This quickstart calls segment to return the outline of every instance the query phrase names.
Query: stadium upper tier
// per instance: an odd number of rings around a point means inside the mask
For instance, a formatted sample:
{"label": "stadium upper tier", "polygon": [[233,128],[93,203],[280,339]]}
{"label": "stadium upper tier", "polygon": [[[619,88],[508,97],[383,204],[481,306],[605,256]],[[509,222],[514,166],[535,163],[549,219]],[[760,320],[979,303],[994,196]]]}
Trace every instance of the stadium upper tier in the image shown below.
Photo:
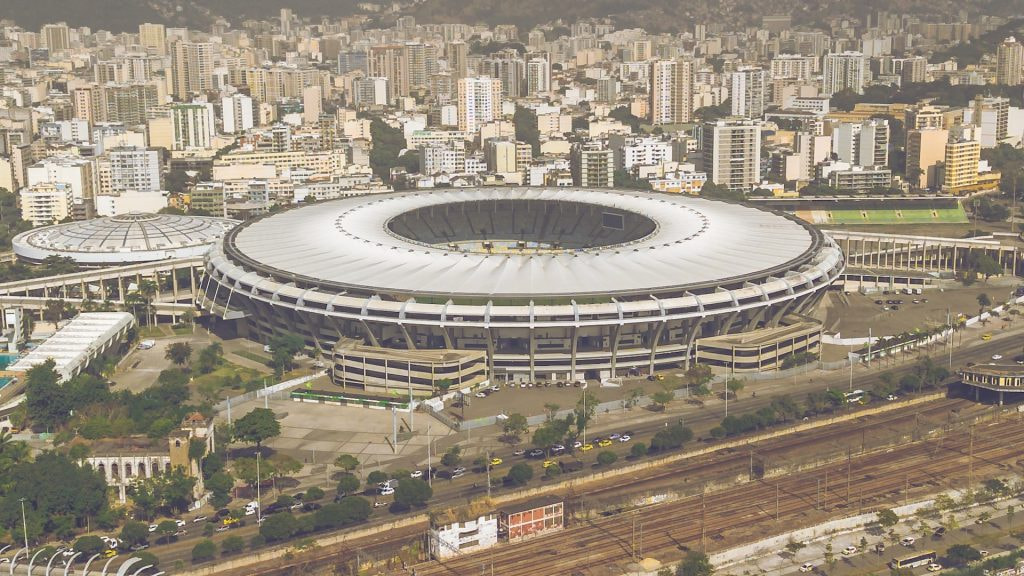
{"label": "stadium upper tier", "polygon": [[292,211],[245,225],[230,236],[227,254],[266,274],[296,282],[366,293],[441,298],[529,298],[657,294],[720,286],[724,282],[754,280],[787,273],[813,261],[827,243],[819,232],[793,218],[745,206],[670,195],[566,189],[500,189],[494,188],[348,198]]}

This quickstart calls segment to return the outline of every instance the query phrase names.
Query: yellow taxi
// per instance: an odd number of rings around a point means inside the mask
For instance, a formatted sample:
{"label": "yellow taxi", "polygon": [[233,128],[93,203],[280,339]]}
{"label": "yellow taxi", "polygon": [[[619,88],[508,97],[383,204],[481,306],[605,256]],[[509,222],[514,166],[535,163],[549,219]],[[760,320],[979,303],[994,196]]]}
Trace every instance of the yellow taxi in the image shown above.
{"label": "yellow taxi", "polygon": [[607,447],[612,446],[613,442],[611,440],[607,439],[602,439],[599,443],[600,448],[601,447]]}
{"label": "yellow taxi", "polygon": [[103,557],[106,558],[111,558],[118,555],[117,551],[113,549],[108,549],[103,552]]}
{"label": "yellow taxi", "polygon": [[552,466],[556,466],[557,465],[557,461],[553,460],[545,460],[542,465],[542,467],[546,469]]}
{"label": "yellow taxi", "polygon": [[584,452],[588,451],[593,449],[595,447],[591,444],[587,443],[588,444],[583,444],[579,449]]}
{"label": "yellow taxi", "polygon": [[489,461],[491,467],[492,466],[497,466],[503,463],[503,459],[495,457]]}
{"label": "yellow taxi", "polygon": [[986,333],[982,335],[981,334],[981,339],[985,341],[991,340],[992,338],[992,334],[990,333]]}

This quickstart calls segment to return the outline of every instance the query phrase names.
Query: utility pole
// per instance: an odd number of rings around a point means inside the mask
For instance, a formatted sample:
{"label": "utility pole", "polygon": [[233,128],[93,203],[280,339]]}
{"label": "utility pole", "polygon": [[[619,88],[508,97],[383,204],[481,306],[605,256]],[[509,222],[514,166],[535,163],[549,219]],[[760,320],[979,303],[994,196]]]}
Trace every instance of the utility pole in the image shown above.
{"label": "utility pole", "polygon": [[[23,521],[23,527],[24,545],[27,555],[29,551],[29,546],[27,530],[27,523],[25,511],[25,498],[20,498],[21,509]],[[13,572],[13,563],[12,565],[12,574]]]}
{"label": "utility pole", "polygon": [[700,523],[701,527],[701,551],[706,554],[707,551],[706,546],[706,512],[705,495],[706,485],[702,484],[701,501],[701,519]]}
{"label": "utility pole", "polygon": [[431,461],[431,428],[428,424],[427,433],[428,438],[427,453],[427,467],[428,485],[432,487],[432,477],[433,477]]}
{"label": "utility pole", "polygon": [[823,505],[823,509],[827,510],[827,501],[828,495],[827,497],[828,485],[828,472],[826,469],[824,476],[824,485],[823,496],[824,500]]}
{"label": "utility pole", "polygon": [[846,501],[848,508],[850,504],[850,494],[852,471],[852,459],[851,450],[848,446],[847,470],[848,472],[847,476],[846,491]]}
{"label": "utility pole", "polygon": [[967,489],[968,494],[971,494],[973,490],[973,457],[974,435],[974,426],[973,423],[970,427],[969,446],[968,486]]}
{"label": "utility pole", "polygon": [[780,486],[778,480],[776,483],[776,517],[775,519],[778,523],[780,515]]}

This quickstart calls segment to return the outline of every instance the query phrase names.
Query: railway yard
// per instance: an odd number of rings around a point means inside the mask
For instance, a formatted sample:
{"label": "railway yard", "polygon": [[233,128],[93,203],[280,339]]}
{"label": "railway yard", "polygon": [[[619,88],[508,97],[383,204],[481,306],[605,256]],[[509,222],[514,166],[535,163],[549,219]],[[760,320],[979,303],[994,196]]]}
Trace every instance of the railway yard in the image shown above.
{"label": "railway yard", "polygon": [[1024,431],[1020,416],[959,399],[944,398],[790,434],[671,461],[641,474],[621,475],[598,481],[580,481],[558,494],[566,499],[566,530],[517,544],[505,545],[443,561],[425,560],[423,553],[426,522],[371,537],[304,551],[285,560],[224,574],[352,573],[358,564],[365,573],[433,575],[499,574],[609,576],[628,573],[638,558],[653,558],[664,563],[678,560],[688,548],[712,553],[833,518],[890,507],[950,489],[965,489],[990,477],[1010,478],[1020,472],[1024,449],[1014,442]]}

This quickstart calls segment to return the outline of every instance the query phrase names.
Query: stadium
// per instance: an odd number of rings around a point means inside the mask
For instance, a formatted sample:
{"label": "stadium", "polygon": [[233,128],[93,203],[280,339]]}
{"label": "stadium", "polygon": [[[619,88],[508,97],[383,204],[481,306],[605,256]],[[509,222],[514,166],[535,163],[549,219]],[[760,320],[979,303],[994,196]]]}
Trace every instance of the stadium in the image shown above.
{"label": "stadium", "polygon": [[558,188],[484,188],[370,195],[323,202],[241,224],[215,243],[208,255],[199,301],[220,323],[231,322],[241,335],[266,342],[281,331],[301,335],[312,350],[333,361],[335,382],[364,388],[402,386],[421,393],[435,391],[439,377],[460,385],[488,378],[499,380],[583,379],[689,363],[697,339],[779,326],[784,317],[809,312],[845,267],[840,247],[813,226],[780,213],[737,204],[652,192]]}
{"label": "stadium", "polygon": [[82,267],[97,268],[191,257],[202,256],[214,241],[236,225],[236,221],[221,218],[166,214],[129,213],[114,216],[40,227],[16,235],[12,240],[13,252],[23,261],[40,262],[51,256],[70,258]]}

